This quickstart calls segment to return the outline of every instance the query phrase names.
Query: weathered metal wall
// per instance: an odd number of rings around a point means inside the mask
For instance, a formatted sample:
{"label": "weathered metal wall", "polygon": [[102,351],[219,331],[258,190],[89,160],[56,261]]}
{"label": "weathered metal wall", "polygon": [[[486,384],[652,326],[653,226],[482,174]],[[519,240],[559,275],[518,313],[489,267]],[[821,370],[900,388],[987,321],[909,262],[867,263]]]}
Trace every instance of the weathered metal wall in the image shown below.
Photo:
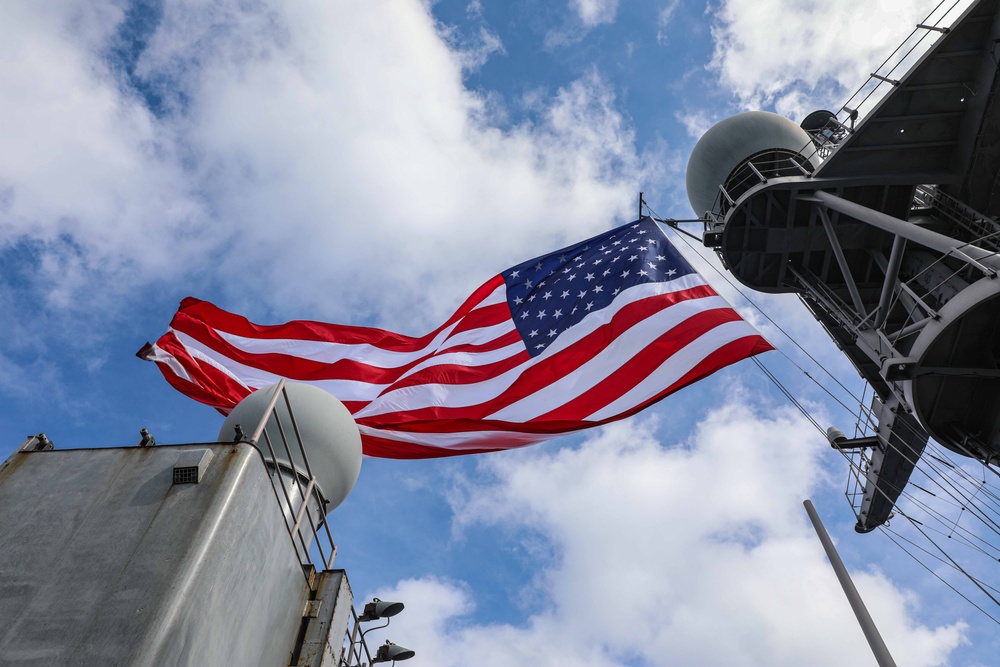
{"label": "weathered metal wall", "polygon": [[[0,665],[287,665],[300,629],[308,591],[262,459],[253,447],[245,443],[18,452],[0,467]],[[172,469],[185,452],[209,448],[213,455],[199,484],[173,484]]]}

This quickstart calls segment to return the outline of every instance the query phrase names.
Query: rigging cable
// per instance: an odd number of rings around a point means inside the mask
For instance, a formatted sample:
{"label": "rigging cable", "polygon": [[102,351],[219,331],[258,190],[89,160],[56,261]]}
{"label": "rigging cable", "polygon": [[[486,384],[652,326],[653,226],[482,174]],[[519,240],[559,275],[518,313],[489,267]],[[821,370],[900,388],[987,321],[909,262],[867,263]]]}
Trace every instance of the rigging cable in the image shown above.
{"label": "rigging cable", "polygon": [[[903,539],[898,533],[886,528],[882,529],[883,534],[898,547],[945,585],[994,622],[1000,625],[1000,621],[980,606],[942,577],[894,539],[894,535],[898,536]],[[941,559],[927,552],[930,556]],[[926,552],[926,550],[921,548],[921,550]]]}
{"label": "rigging cable", "polygon": [[[835,376],[831,373],[761,308],[721,271],[709,262],[708,265],[721,277],[748,303],[811,361],[822,370],[842,389],[850,396],[857,400],[851,391]],[[854,414],[853,410],[815,379],[804,369],[792,359],[780,348],[774,346],[777,351],[788,361],[822,389],[834,400],[850,413]],[[648,204],[643,202],[652,215],[654,221],[663,222]],[[681,240],[695,253],[701,256],[688,240],[681,236]]]}
{"label": "rigging cable", "polygon": [[[862,399],[859,399],[824,366],[809,353],[737,286],[713,265],[708,264],[742,297],[816,365],[824,372],[853,399],[858,402],[860,408],[856,430],[861,429],[861,417],[867,417],[868,425],[873,425],[871,410],[866,408],[863,403],[863,397],[867,390],[867,382],[863,390]],[[980,509],[974,500],[980,490],[980,486],[971,497],[956,485],[946,472],[925,461],[923,463],[937,474],[938,479],[933,478],[917,464],[921,460],[913,461],[915,469],[920,469],[922,473],[931,482],[942,488],[953,501],[943,498],[944,502],[965,511],[970,506]],[[807,419],[821,434],[826,435],[824,429],[803,405],[759,359],[752,357],[754,362],[779,390]],[[996,590],[982,582],[963,568],[921,529],[917,521],[897,508],[902,517],[907,518],[914,527],[949,560],[954,568],[960,572],[995,603],[1000,604],[985,588]],[[997,560],[984,549],[971,541],[970,537],[980,541],[989,546],[993,546],[968,529],[958,525],[962,512],[954,521],[950,531],[954,534],[956,529],[962,533],[961,537],[955,541],[979,552],[993,560]],[[846,410],[854,414],[854,411],[809,373],[793,360],[782,350],[775,347],[784,358],[807,377]],[[900,493],[903,497],[925,512],[931,517],[945,525],[951,523],[945,515],[907,493]],[[968,480],[972,479],[972,475],[961,467],[939,457],[932,455],[930,456]],[[968,509],[969,513],[975,516],[1000,536],[1000,525],[984,514]],[[995,622],[1000,622],[943,579],[944,583]],[[841,451],[849,463],[855,476],[865,472],[845,452]],[[890,540],[924,567],[929,570],[928,566],[890,536]],[[907,454],[894,445],[887,443],[905,457]],[[944,478],[951,489],[945,488],[939,479]],[[685,244],[697,253],[687,240],[681,237]],[[1000,499],[995,493],[987,492],[989,496]],[[647,204],[646,206],[657,220],[656,214]],[[942,531],[928,527],[929,530],[943,534]],[[928,550],[920,549],[930,556],[935,557]],[[942,578],[935,573],[936,578]]]}

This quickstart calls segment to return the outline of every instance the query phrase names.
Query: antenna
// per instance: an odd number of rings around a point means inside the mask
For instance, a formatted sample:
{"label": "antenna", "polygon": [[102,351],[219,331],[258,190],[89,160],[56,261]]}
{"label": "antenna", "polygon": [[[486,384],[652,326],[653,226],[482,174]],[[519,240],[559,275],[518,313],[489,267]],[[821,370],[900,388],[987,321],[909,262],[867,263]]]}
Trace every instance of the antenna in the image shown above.
{"label": "antenna", "polygon": [[852,580],[810,499],[805,499],[803,504],[839,581],[862,629],[875,657],[879,667],[896,667],[896,664]]}
{"label": "antenna", "polygon": [[868,533],[888,519],[930,437],[958,454],[989,463],[1000,457],[1000,231],[996,175],[1000,168],[1000,112],[987,104],[997,91],[992,47],[1000,38],[996,3],[973,3],[952,27],[920,26],[935,42],[907,73],[895,66],[873,74],[862,91],[837,112],[823,110],[808,114],[801,127],[778,115],[755,111],[729,117],[710,129],[695,146],[687,170],[687,192],[695,213],[705,215],[703,242],[718,253],[724,266],[744,285],[766,293],[796,293],[876,393],[870,410],[876,438],[830,440],[837,449],[869,449],[856,530]]}

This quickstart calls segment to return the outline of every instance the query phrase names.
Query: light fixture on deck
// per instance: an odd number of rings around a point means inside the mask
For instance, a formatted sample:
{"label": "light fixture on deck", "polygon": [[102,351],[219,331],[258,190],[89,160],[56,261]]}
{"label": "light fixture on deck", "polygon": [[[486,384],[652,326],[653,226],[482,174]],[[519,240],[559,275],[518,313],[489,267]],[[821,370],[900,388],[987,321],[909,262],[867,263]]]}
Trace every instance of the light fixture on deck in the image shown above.
{"label": "light fixture on deck", "polygon": [[373,598],[372,602],[367,603],[364,608],[363,612],[358,618],[358,622],[367,622],[385,618],[385,623],[381,625],[369,628],[360,634],[362,642],[366,634],[370,631],[387,627],[391,621],[391,617],[400,613],[404,608],[404,604],[400,602],[383,601],[378,598]]}
{"label": "light fixture on deck", "polygon": [[376,655],[372,660],[372,663],[407,660],[415,656],[415,651],[398,645],[386,640],[385,644],[379,646]]}
{"label": "light fixture on deck", "polygon": [[391,617],[401,612],[404,608],[404,604],[400,602],[383,601],[378,598],[373,598],[373,601],[365,605],[363,614],[357,619],[362,622],[371,621],[379,619]]}

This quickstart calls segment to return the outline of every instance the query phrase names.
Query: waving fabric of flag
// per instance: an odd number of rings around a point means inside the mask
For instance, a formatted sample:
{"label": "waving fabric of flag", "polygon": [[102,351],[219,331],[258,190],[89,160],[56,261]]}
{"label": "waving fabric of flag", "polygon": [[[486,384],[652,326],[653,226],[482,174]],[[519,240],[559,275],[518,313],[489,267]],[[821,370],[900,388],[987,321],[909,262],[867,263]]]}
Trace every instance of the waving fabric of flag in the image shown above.
{"label": "waving fabric of flag", "polygon": [[687,385],[742,359],[774,348],[751,326],[739,317],[673,247],[654,221],[646,217],[588,240],[510,268],[483,284],[442,326],[418,338],[379,329],[305,321],[263,326],[194,298],[184,299],[165,336],[139,350],[138,357],[156,362],[165,377],[177,390],[226,414],[248,393],[284,378],[321,387],[339,398],[357,419],[366,455],[393,458],[427,458],[510,449],[627,417]]}

